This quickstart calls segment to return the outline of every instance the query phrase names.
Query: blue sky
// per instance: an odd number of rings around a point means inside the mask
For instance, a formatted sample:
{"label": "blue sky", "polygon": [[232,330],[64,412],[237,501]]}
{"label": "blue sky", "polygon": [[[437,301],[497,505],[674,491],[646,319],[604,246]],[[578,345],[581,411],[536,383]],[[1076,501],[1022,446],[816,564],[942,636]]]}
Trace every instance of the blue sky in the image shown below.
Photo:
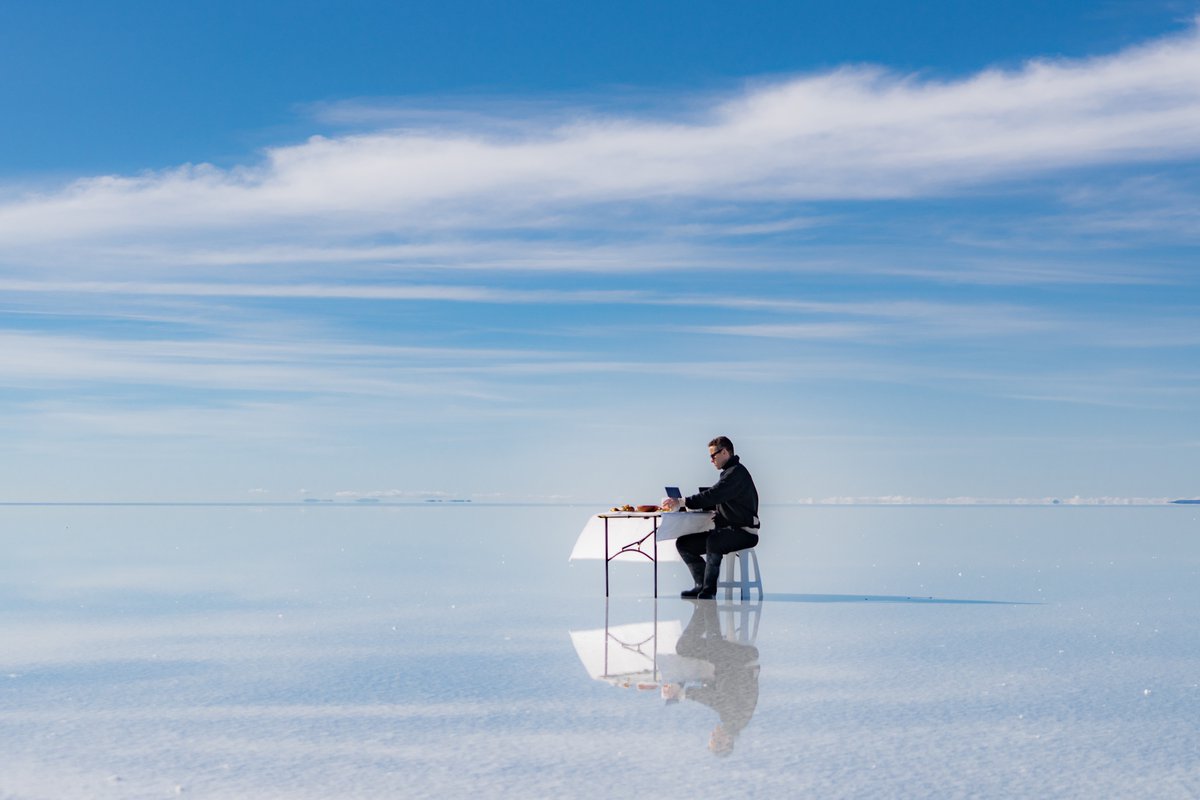
{"label": "blue sky", "polygon": [[253,499],[442,493],[480,498],[655,501],[664,482],[694,486],[712,479],[703,444],[718,432],[732,436],[770,501],[836,497],[1171,497],[1196,495],[1200,457],[1196,251],[1200,232],[1200,47],[1196,3],[600,3],[118,3],[14,2],[0,7],[0,406],[5,448],[0,495],[12,500]]}

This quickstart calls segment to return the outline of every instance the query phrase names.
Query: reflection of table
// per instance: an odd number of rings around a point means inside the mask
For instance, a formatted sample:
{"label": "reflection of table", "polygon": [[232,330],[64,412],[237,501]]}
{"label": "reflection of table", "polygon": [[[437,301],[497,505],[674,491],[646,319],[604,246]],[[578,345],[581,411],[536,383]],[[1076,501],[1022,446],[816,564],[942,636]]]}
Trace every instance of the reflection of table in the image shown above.
{"label": "reflection of table", "polygon": [[636,561],[644,559],[653,564],[654,596],[657,597],[657,562],[679,560],[675,547],[665,547],[660,555],[656,542],[713,529],[711,512],[607,512],[590,517],[578,537],[569,559],[605,559],[605,595],[609,595],[609,563],[615,560]]}
{"label": "reflection of table", "polygon": [[[653,620],[639,623],[614,625],[609,622],[609,601],[605,601],[605,627],[586,630],[570,630],[569,634],[578,656],[591,678],[619,687],[643,689],[660,688],[664,683],[681,684],[709,681],[715,679],[715,664],[693,656],[680,655],[677,648],[684,629],[679,619],[666,621],[658,619],[658,603],[654,601]],[[723,621],[716,626],[725,641],[752,646],[756,641],[762,604],[716,604],[715,611],[724,613]],[[740,622],[733,616],[737,612]]]}
{"label": "reflection of table", "polygon": [[665,654],[674,653],[675,645],[683,632],[680,620],[658,621],[656,604],[655,619],[651,622],[610,626],[606,614],[605,628],[569,632],[578,656],[592,678],[625,688],[636,687],[640,689],[658,688],[660,681],[658,659]]}

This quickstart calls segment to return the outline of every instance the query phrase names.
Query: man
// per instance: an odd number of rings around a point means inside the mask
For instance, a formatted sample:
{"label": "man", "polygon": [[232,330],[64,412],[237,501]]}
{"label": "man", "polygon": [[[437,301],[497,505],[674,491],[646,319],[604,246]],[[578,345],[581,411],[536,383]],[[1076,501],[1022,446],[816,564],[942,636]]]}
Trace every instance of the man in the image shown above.
{"label": "man", "polygon": [[714,530],[679,537],[676,541],[677,550],[693,576],[695,587],[680,593],[683,598],[711,599],[715,597],[722,558],[725,554],[756,546],[759,540],[758,495],[751,475],[735,453],[733,443],[727,437],[718,436],[708,444],[709,458],[720,474],[718,481],[711,487],[681,500],[666,498],[662,506],[670,511],[680,505],[692,510],[714,510]]}

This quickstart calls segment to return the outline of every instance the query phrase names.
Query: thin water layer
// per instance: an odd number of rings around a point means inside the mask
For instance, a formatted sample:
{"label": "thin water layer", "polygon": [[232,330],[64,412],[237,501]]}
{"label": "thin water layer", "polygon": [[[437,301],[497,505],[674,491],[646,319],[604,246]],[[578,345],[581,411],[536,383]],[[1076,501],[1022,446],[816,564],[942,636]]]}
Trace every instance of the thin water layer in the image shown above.
{"label": "thin water layer", "polygon": [[588,508],[379,506],[302,508],[7,508],[0,511],[6,559],[1,567],[0,796],[18,798],[232,797],[291,798],[359,797],[700,796],[719,786],[724,796],[917,797],[1193,797],[1200,794],[1197,736],[1200,556],[1195,510],[1175,508],[769,508],[759,552],[767,598],[760,602],[687,602],[674,596],[685,583],[682,564],[660,565],[661,597],[653,598],[648,564],[613,564],[607,600],[602,561],[566,561]]}

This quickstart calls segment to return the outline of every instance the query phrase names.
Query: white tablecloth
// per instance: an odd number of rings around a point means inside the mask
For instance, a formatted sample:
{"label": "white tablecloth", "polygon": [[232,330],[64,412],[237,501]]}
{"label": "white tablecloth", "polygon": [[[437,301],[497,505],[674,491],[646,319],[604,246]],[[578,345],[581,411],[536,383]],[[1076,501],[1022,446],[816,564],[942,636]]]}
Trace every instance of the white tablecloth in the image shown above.
{"label": "white tablecloth", "polygon": [[[658,530],[655,538],[660,542],[677,538],[683,535],[711,530],[713,525],[711,512],[667,512],[653,515],[637,514],[622,515],[615,512],[605,514],[608,518],[608,556],[617,553],[621,548],[647,536],[654,529],[654,518],[658,519]],[[605,519],[600,514],[590,517],[578,536],[569,560],[586,559],[602,560],[607,556],[604,549]],[[668,544],[657,547],[657,561],[680,561],[675,545]],[[634,552],[627,552],[614,556],[612,560],[645,562],[647,557]],[[647,553],[654,553],[654,543],[647,540],[642,549]]]}

